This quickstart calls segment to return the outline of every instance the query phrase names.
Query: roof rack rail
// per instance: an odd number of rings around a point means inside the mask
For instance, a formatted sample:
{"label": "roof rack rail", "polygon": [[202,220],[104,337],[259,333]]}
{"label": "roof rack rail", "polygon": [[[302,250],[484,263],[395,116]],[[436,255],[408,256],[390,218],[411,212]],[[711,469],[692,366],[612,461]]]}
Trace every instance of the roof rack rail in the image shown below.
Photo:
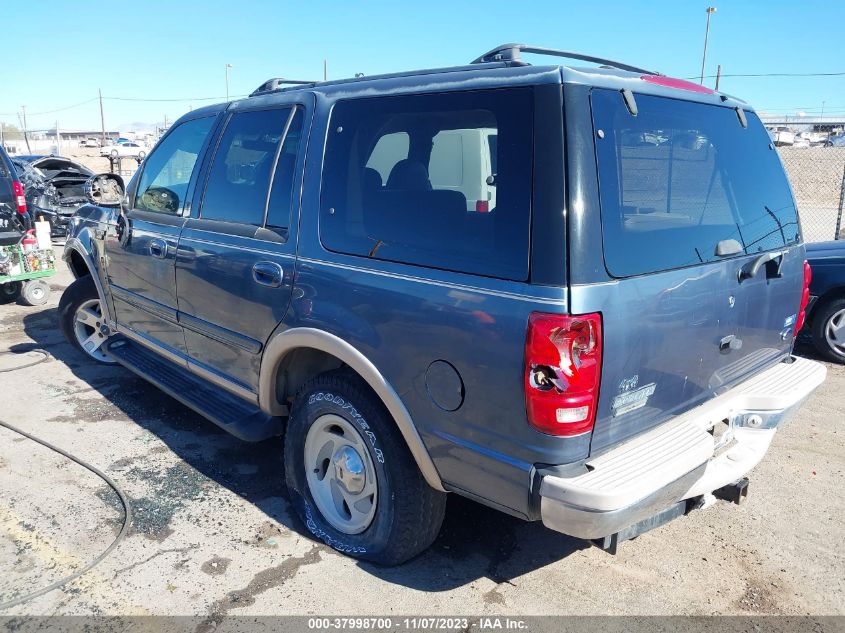
{"label": "roof rack rail", "polygon": [[526,64],[522,61],[521,52],[560,57],[595,63],[622,70],[653,75],[659,75],[660,73],[607,59],[578,53],[521,44],[510,43],[501,45],[484,54],[471,62],[473,64],[496,62],[511,62],[519,64]]}
{"label": "roof rack rail", "polygon": [[280,89],[284,86],[291,85],[313,85],[317,83],[315,80],[298,80],[279,78],[271,78],[266,81],[250,94],[250,97],[265,93],[272,92]]}

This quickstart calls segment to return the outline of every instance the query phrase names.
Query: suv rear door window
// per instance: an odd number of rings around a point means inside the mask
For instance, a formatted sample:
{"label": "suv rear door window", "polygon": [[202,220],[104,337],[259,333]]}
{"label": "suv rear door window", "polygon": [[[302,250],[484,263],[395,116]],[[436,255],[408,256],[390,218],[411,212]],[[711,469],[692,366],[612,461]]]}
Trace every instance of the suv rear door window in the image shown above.
{"label": "suv rear door window", "polygon": [[240,112],[231,116],[222,135],[209,173],[200,216],[206,219],[262,226],[264,221],[271,175],[276,161],[277,150],[290,113],[290,108]]}
{"label": "suv rear door window", "polygon": [[716,261],[715,247],[722,240],[735,240],[746,255],[795,243],[799,236],[797,213],[787,180],[764,126],[754,112],[744,112],[749,126],[743,129],[736,111],[732,108],[637,94],[638,115],[632,117],[618,91],[595,89],[592,94],[604,236],[604,255],[608,270],[613,276],[624,277]]}
{"label": "suv rear door window", "polygon": [[324,246],[331,250],[361,256],[516,280],[528,278],[529,233],[532,192],[533,105],[531,89],[515,89],[363,99],[339,102],[333,110],[324,166],[319,235]]}

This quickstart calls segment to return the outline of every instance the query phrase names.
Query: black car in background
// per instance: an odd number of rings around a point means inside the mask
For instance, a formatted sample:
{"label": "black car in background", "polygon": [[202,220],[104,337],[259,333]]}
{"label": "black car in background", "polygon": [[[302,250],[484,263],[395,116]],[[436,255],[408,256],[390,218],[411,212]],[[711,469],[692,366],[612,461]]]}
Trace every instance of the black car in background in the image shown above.
{"label": "black car in background", "polygon": [[17,243],[26,229],[30,227],[30,220],[23,188],[16,171],[15,166],[4,149],[0,146],[0,246],[5,246]]}
{"label": "black car in background", "polygon": [[42,218],[50,223],[53,237],[61,237],[66,235],[68,222],[80,206],[85,203],[84,185],[93,172],[85,166],[64,157],[52,155],[21,155],[12,159],[24,189],[26,201],[32,218],[36,220]]}
{"label": "black car in background", "polygon": [[845,363],[845,240],[806,244],[806,255],[812,270],[812,280],[810,286],[810,301],[805,328],[818,352],[833,362]]}

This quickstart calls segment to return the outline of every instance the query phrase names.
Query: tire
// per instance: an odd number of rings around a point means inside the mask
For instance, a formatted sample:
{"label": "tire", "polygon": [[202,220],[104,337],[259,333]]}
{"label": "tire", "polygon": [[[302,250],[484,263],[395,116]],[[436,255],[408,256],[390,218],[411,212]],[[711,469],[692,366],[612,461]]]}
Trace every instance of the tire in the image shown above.
{"label": "tire", "polygon": [[14,282],[8,282],[0,285],[0,305],[15,302],[21,294],[23,284],[19,280]]}
{"label": "tire", "polygon": [[65,289],[59,302],[59,318],[61,328],[67,340],[90,359],[103,364],[115,364],[114,360],[103,351],[101,347],[108,337],[102,333],[100,328],[104,325],[100,304],[100,300],[95,284],[90,274],[76,280]]}
{"label": "tire", "polygon": [[[445,512],[446,494],[432,489],[424,479],[395,423],[382,403],[360,377],[348,370],[342,369],[322,374],[303,386],[294,401],[285,441],[285,474],[292,505],[300,518],[312,535],[341,553],[383,565],[397,565],[414,557],[429,547],[439,532]],[[346,499],[353,500],[354,512]]]}
{"label": "tire", "polygon": [[811,330],[813,344],[819,353],[831,361],[845,364],[845,296],[827,302],[818,308],[813,316]]}
{"label": "tire", "polygon": [[21,299],[25,305],[34,306],[44,305],[49,299],[51,292],[50,286],[45,282],[41,280],[33,280],[24,283],[21,295]]}

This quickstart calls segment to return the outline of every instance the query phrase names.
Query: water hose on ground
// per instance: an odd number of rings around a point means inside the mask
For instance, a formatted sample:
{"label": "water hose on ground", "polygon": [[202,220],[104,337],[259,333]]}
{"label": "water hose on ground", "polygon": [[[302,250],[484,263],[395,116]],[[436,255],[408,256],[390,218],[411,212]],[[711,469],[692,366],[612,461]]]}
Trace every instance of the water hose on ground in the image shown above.
{"label": "water hose on ground", "polygon": [[[105,559],[125,537],[131,525],[131,511],[129,502],[126,495],[113,479],[96,467],[82,459],[47,441],[37,437],[0,419],[0,426],[20,435],[45,447],[67,458],[98,476],[112,488],[119,498],[124,508],[124,521],[121,530],[109,546],[100,554],[83,567],[73,573],[58,580],[43,588],[23,595],[6,602],[0,603],[0,610],[8,609],[50,592],[57,589],[81,576]],[[30,350],[41,352],[44,357],[27,364],[12,368],[0,369],[0,373],[31,367],[48,359],[48,354],[42,350]]]}

